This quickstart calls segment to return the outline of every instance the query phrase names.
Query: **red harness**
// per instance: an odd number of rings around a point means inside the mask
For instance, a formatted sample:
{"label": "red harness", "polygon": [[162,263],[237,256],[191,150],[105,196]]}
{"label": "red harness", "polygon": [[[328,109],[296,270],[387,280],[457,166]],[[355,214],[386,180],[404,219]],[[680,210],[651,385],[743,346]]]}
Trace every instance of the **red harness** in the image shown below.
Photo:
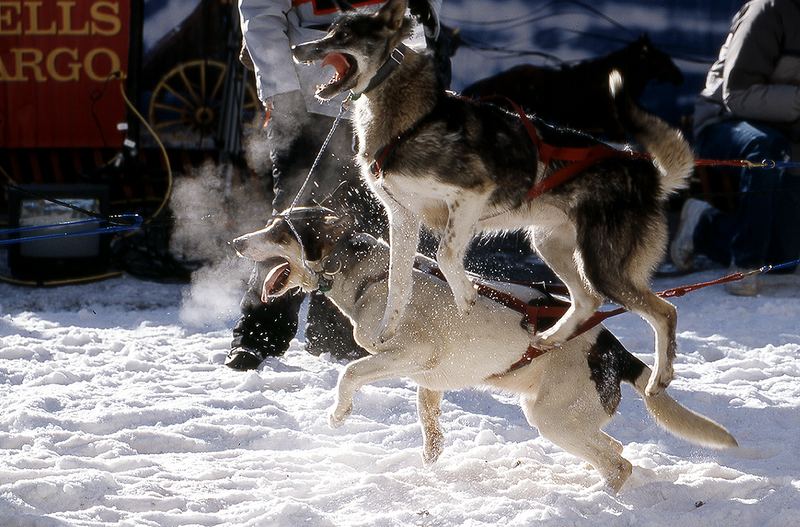
{"label": "red harness", "polygon": [[[532,142],[537,150],[541,163],[547,168],[553,160],[570,162],[569,164],[557,169],[532,187],[526,194],[526,201],[532,200],[571,179],[593,165],[605,159],[613,157],[629,157],[650,158],[647,154],[621,150],[602,144],[597,144],[586,147],[567,147],[555,146],[544,142],[522,107],[510,99],[503,97],[493,97],[483,100],[496,99],[501,100],[509,104],[518,115]],[[374,177],[378,178],[397,147],[416,132],[416,131],[428,118],[423,118],[407,130],[398,135],[389,143],[378,149],[373,156],[374,160],[370,166],[370,171]]]}
{"label": "red harness", "polygon": [[[537,305],[527,303],[509,294],[482,284],[477,284],[478,293],[507,307],[523,315],[522,324],[531,332],[537,332],[540,322],[551,320],[555,321],[561,318],[569,308],[569,304],[565,303],[558,305]],[[580,335],[599,324],[607,318],[625,312],[625,308],[617,308],[609,311],[597,311],[577,329],[570,339]],[[514,371],[528,364],[534,359],[546,353],[547,349],[541,349],[529,344],[527,350],[519,360],[510,366],[506,373]],[[547,286],[555,289],[559,286]]]}
{"label": "red harness", "polygon": [[522,107],[510,99],[502,97],[517,113],[531,140],[537,149],[541,163],[546,167],[554,160],[570,162],[565,166],[561,167],[532,187],[526,195],[526,200],[532,200],[571,179],[586,169],[602,160],[612,157],[641,157],[641,154],[613,148],[607,145],[599,144],[587,147],[564,147],[554,146],[544,142],[540,137],[536,129]]}
{"label": "red harness", "polygon": [[[482,283],[477,283],[476,286],[479,294],[515,311],[523,316],[521,323],[535,332],[538,328],[540,320],[558,320],[570,306],[566,303],[559,305],[538,305],[530,304],[508,293],[500,291]],[[513,371],[526,365],[548,351],[529,345],[521,359],[512,365],[506,373]],[[439,279],[446,282],[446,278],[438,268],[431,266],[424,270],[417,266],[417,269],[426,272]],[[577,335],[591,328],[603,319],[600,319],[580,331]],[[591,322],[595,317],[590,318]]]}
{"label": "red harness", "polygon": [[[536,332],[541,321],[556,320],[562,317],[569,308],[569,304],[556,299],[550,298],[561,304],[540,305],[530,304],[508,293],[500,291],[482,283],[476,283],[478,293],[519,313],[523,316],[521,323],[531,330]],[[746,272],[737,272],[709,281],[675,287],[656,293],[659,297],[666,298],[680,297],[700,289],[711,286],[739,280],[745,277],[762,272],[764,268]],[[625,308],[619,307],[606,311],[597,311],[582,324],[569,338],[572,339],[600,324],[606,319],[627,312]],[[509,367],[503,374],[507,374],[527,365],[536,358],[544,354],[548,351],[530,345],[520,359]],[[545,287],[555,294],[568,294],[565,286],[558,284],[549,284]],[[439,269],[430,265],[425,271],[433,276],[446,282],[445,278]],[[531,284],[508,282],[527,287]]]}

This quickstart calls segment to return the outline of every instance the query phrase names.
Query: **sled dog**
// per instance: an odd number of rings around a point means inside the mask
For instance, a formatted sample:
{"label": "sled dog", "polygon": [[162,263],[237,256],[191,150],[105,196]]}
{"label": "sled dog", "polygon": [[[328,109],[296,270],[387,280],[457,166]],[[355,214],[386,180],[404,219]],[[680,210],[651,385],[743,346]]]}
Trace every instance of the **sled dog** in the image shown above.
{"label": "sled dog", "polygon": [[[336,70],[330,82],[318,89],[317,96],[325,100],[349,89],[354,95],[354,125],[358,141],[357,159],[366,183],[385,205],[390,223],[391,262],[387,308],[374,337],[377,343],[389,341],[396,333],[412,290],[411,270],[422,224],[442,234],[436,257],[460,312],[467,314],[476,301],[476,290],[465,272],[463,259],[471,239],[480,232],[527,229],[533,247],[569,289],[572,306],[549,330],[531,335],[532,345],[546,349],[564,344],[607,298],[644,317],[655,332],[655,365],[645,393],[653,395],[664,389],[672,379],[677,314],[674,306],[651,292],[650,279],[665,250],[668,234],[662,205],[669,194],[684,185],[694,163],[690,148],[679,132],[635,107],[625,95],[621,77],[614,74],[619,119],[653,159],[624,155],[607,157],[583,170],[579,175],[536,198],[526,200],[527,191],[566,164],[556,159],[546,164],[519,116],[487,103],[467,100],[444,91],[438,83],[432,58],[402,45],[413,24],[405,15],[407,0],[389,0],[374,14],[345,15],[335,21],[324,38],[293,47],[293,57],[300,62],[320,61]],[[593,142],[580,134],[563,132],[536,121],[537,132],[549,145],[574,147]]]}
{"label": "sled dog", "polygon": [[[384,345],[374,347],[372,336],[380,325],[387,301],[390,249],[384,242],[354,230],[351,222],[321,207],[295,209],[270,221],[265,228],[238,238],[232,243],[239,254],[262,263],[270,268],[262,287],[262,300],[282,295],[297,287],[307,292],[324,289],[326,295],[353,323],[355,340],[372,355],[348,363],[339,377],[335,402],[328,413],[330,426],[340,427],[352,411],[354,393],[363,385],[385,379],[408,377],[418,385],[418,415],[423,434],[423,462],[434,463],[444,449],[444,435],[439,420],[442,391],[475,386],[487,386],[518,394],[526,420],[554,444],[592,464],[612,489],[619,490],[632,471],[631,463],[622,457],[622,445],[602,430],[614,415],[620,399],[620,381],[629,382],[642,397],[647,410],[664,429],[691,442],[713,448],[736,447],[736,441],[723,427],[675,402],[665,391],[651,397],[644,394],[651,369],[626,350],[608,330],[599,325],[564,343],[563,347],[518,364],[529,345],[528,331],[520,326],[520,313],[480,294],[468,314],[460,314],[446,283],[427,272],[413,269],[408,307],[401,318],[396,336]],[[549,302],[549,295],[534,288],[524,288],[517,298]],[[430,259],[422,265],[436,265]]]}

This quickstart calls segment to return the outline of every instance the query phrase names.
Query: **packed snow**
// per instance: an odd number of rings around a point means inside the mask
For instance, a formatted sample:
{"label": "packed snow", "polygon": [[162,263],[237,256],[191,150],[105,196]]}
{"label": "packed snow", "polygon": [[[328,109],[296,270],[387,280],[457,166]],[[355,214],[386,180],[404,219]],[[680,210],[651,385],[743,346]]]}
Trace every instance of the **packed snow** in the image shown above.
{"label": "packed snow", "polygon": [[[690,445],[657,428],[634,391],[626,387],[618,414],[606,430],[625,444],[624,454],[634,465],[633,475],[617,496],[610,492],[590,465],[560,450],[528,426],[513,396],[479,390],[448,392],[443,403],[444,452],[435,466],[424,468],[420,457],[422,437],[415,415],[415,386],[402,378],[364,387],[357,395],[353,415],[341,429],[329,429],[326,414],[342,364],[327,354],[317,358],[305,352],[302,332],[284,357],[268,359],[258,371],[239,373],[223,366],[237,309],[234,301],[218,302],[215,290],[140,281],[128,276],[88,285],[41,289],[0,285],[0,526],[167,526],[212,525],[290,527],[303,526],[559,526],[620,525],[686,527],[721,525],[783,527],[800,523],[800,329],[800,275],[765,276],[763,293],[755,298],[730,297],[717,285],[675,300],[679,309],[677,377],[668,391],[682,403],[722,423],[739,439],[739,450],[717,452]],[[652,332],[637,316],[622,315],[607,324],[641,359],[652,364]],[[657,289],[717,277],[722,271],[712,270],[679,278],[657,279]],[[205,320],[198,312],[207,301]]]}
{"label": "packed snow", "polygon": [[[234,372],[223,365],[246,271],[236,262],[213,270],[223,274],[190,286],[147,282],[127,276],[87,285],[35,289],[0,283],[0,526],[223,526],[312,527],[589,526],[696,527],[700,526],[785,527],[800,524],[800,275],[764,276],[762,293],[756,298],[732,297],[716,286],[673,300],[679,309],[676,377],[668,391],[683,404],[725,425],[741,443],[737,450],[713,451],[690,445],[658,428],[633,390],[626,387],[618,414],[606,430],[625,444],[624,456],[634,464],[633,474],[619,494],[610,493],[593,467],[549,443],[527,424],[512,395],[474,389],[445,394],[441,422],[446,435],[445,451],[435,465],[423,468],[415,388],[407,379],[390,380],[364,387],[356,396],[353,416],[338,430],[329,429],[326,417],[343,364],[327,353],[318,358],[305,352],[302,331],[284,357],[267,359],[256,372]],[[548,24],[588,34],[599,22],[583,10],[571,17],[551,17],[537,26],[537,42],[527,26],[502,32],[488,43],[524,50],[539,45],[566,60],[582,58],[571,41],[549,43]],[[609,13],[628,24],[631,35],[640,25],[678,39],[715,29],[714,50],[728,26],[700,16],[680,17],[682,31],[671,31],[672,15],[662,9],[632,12],[627,2],[614,2]],[[454,59],[455,87],[524,59],[463,48]],[[631,351],[652,365],[652,330],[638,317],[625,314],[606,323]],[[446,4],[445,23],[482,20],[476,2]],[[655,289],[716,278],[723,271],[711,270],[683,277],[657,279]],[[179,16],[158,18],[178,21],[196,1],[147,2]],[[526,1],[504,2],[502,16],[531,14]],[[148,48],[170,28],[149,23],[145,35]],[[697,77],[708,65],[695,59],[679,65]]]}

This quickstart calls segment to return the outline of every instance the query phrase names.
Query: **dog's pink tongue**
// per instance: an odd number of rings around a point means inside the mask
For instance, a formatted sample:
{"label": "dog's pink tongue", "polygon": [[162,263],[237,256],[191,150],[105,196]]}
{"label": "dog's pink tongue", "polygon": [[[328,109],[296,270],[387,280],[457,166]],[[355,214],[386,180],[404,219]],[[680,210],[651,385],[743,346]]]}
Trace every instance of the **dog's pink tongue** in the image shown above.
{"label": "dog's pink tongue", "polygon": [[324,57],[322,62],[322,66],[332,66],[336,71],[336,78],[340,78],[343,77],[350,67],[348,62],[344,55],[340,53],[330,53]]}
{"label": "dog's pink tongue", "polygon": [[291,273],[290,264],[286,261],[285,261],[272,268],[265,279],[263,285],[261,298],[262,302],[268,302],[271,295],[279,291],[285,287]]}

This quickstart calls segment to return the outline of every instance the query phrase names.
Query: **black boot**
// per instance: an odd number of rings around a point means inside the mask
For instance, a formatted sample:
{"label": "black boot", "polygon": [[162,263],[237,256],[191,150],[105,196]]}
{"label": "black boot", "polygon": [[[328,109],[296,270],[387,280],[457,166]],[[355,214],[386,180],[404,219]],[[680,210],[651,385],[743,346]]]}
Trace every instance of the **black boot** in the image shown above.
{"label": "black boot", "polygon": [[298,325],[298,310],[303,297],[299,295],[287,295],[274,299],[266,304],[261,304],[243,309],[243,314],[233,329],[233,338],[230,351],[224,364],[233,369],[242,371],[256,369],[266,357],[283,355],[296,333]]}

